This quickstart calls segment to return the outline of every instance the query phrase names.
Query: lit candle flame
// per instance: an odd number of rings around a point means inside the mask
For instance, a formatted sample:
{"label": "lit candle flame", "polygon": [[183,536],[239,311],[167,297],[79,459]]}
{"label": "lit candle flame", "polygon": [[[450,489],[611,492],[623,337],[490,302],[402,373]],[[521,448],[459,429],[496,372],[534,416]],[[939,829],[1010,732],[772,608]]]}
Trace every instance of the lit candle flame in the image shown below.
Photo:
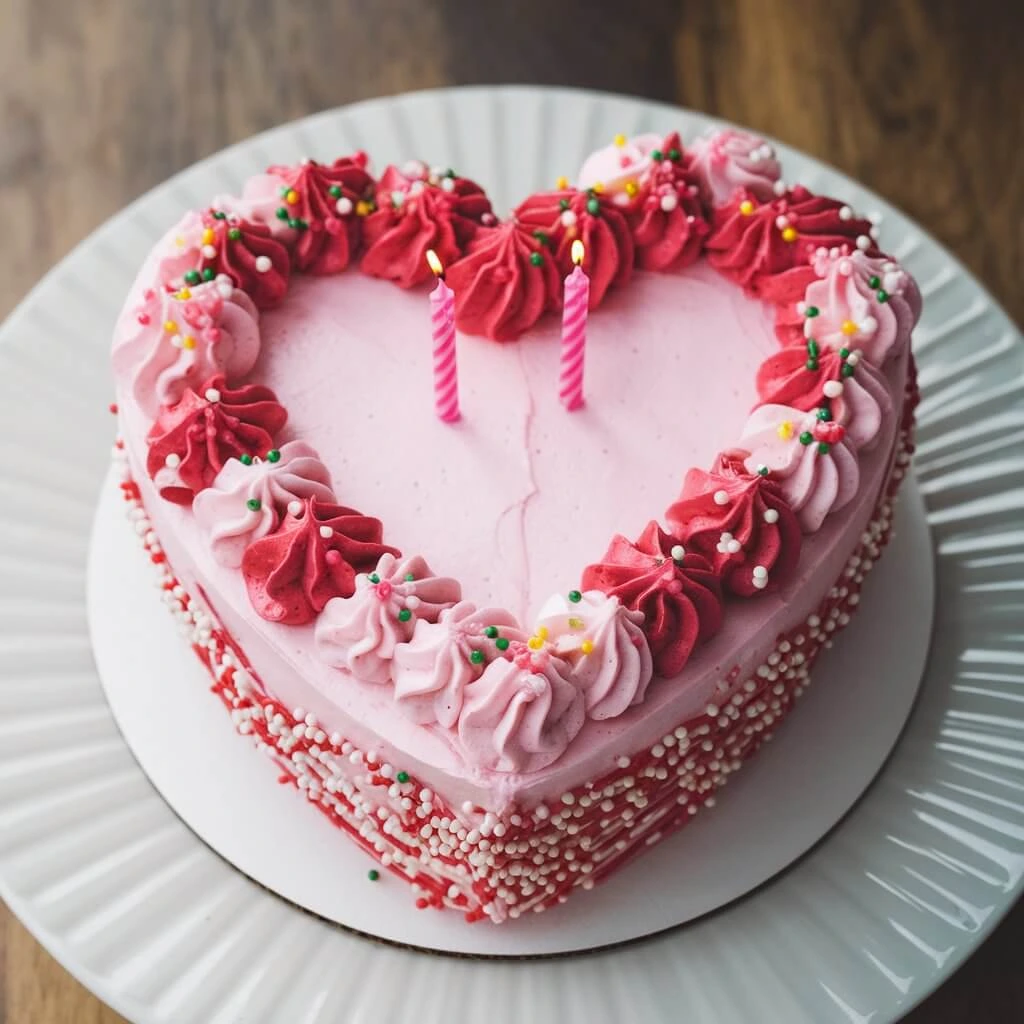
{"label": "lit candle flame", "polygon": [[444,273],[443,265],[433,248],[426,251],[426,260],[430,269],[435,276],[442,277]]}
{"label": "lit candle flame", "polygon": [[583,242],[579,238],[573,241],[571,248],[571,258],[574,265],[581,266],[583,262],[585,253]]}

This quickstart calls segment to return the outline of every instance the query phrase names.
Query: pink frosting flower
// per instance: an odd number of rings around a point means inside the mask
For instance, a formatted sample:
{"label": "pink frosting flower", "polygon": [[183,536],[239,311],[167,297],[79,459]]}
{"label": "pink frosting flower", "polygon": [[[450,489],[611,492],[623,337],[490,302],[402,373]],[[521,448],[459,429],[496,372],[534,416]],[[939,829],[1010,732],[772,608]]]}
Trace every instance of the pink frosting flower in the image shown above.
{"label": "pink frosting flower", "polygon": [[654,133],[647,133],[627,139],[623,145],[612,144],[594,152],[586,159],[577,176],[577,189],[583,192],[596,186],[602,187],[603,194],[610,195],[624,194],[626,183],[645,184],[655,164],[650,154],[659,148],[663,137]]}
{"label": "pink frosting flower", "polygon": [[462,707],[465,687],[480,677],[487,663],[502,655],[494,641],[501,639],[522,643],[527,639],[513,615],[501,609],[477,609],[470,601],[462,601],[440,613],[438,621],[417,620],[411,640],[396,645],[392,672],[396,697],[400,707],[416,721],[424,724],[437,723],[446,728],[455,728]]}
{"label": "pink frosting flower", "polygon": [[540,770],[560,757],[585,721],[585,697],[571,679],[571,667],[567,662],[545,651],[533,652],[523,646],[512,659],[499,658],[489,664],[480,678],[466,687],[464,704],[458,720],[459,739],[468,763],[497,772],[526,773]]}
{"label": "pink frosting flower", "polygon": [[215,560],[230,569],[241,566],[245,549],[256,540],[269,534],[277,527],[291,503],[311,497],[328,504],[335,501],[329,472],[312,448],[304,442],[293,441],[270,451],[262,458],[229,460],[217,476],[212,486],[200,492],[193,503],[193,511],[200,528],[209,539]]}
{"label": "pink frosting flower", "polygon": [[781,178],[781,165],[775,157],[772,147],[759,136],[736,129],[729,128],[699,137],[689,146],[690,166],[698,180],[703,198],[710,205],[722,205],[730,200],[737,188],[745,188],[757,199],[767,201],[773,197],[775,184]]}
{"label": "pink frosting flower", "polygon": [[399,644],[409,642],[413,637],[417,621],[436,622],[442,611],[461,600],[461,588],[457,580],[435,576],[420,555],[400,560],[391,554],[383,554],[373,573],[358,577],[355,593],[351,597],[330,599],[317,621],[315,632],[315,642],[321,658],[332,667],[346,670],[361,681],[382,684],[391,678],[392,660]]}
{"label": "pink frosting flower", "polygon": [[641,704],[653,674],[652,655],[642,629],[643,614],[624,607],[618,598],[596,591],[573,592],[572,596],[554,595],[543,605],[537,630],[557,653],[572,665],[572,681],[584,692],[587,717],[600,720],[618,717],[630,707]]}
{"label": "pink frosting flower", "polygon": [[804,533],[814,533],[820,528],[826,516],[843,508],[856,494],[859,482],[859,470],[856,456],[841,424],[822,422],[813,414],[782,405],[766,405],[758,408],[751,414],[741,436],[740,445],[751,453],[745,461],[746,470],[753,473],[766,468],[771,481],[777,485],[786,501],[796,514]]}

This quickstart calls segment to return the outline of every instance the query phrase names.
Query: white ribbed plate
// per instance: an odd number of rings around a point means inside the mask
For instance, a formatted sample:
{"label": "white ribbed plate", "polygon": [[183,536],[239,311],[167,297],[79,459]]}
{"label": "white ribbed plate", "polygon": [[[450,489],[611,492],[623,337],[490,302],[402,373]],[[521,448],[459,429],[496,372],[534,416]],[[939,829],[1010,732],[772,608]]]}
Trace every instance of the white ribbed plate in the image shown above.
{"label": "white ribbed plate", "polygon": [[83,607],[89,524],[112,437],[107,360],[110,331],[124,293],[149,244],[185,209],[229,189],[266,164],[366,147],[380,164],[414,153],[453,165],[486,184],[499,207],[564,171],[615,133],[679,128],[688,138],[710,122],[697,114],[635,100],[559,90],[477,89],[424,93],[332,111],[275,130],[204,161],[145,196],[93,235],[38,286],[0,331],[0,656],[0,894],[67,968],[123,1013],[139,1022],[285,1024],[381,1021],[593,1024],[608,1021],[816,1024],[892,1020],[931,990],[972,951],[1019,894],[1024,874],[1024,428],[1024,345],[1018,332],[973,279],[922,231],[854,182],[782,146],[787,176],[885,214],[882,243],[906,263],[924,288],[927,309],[916,339],[923,388],[917,469],[937,550],[937,627],[930,666],[907,732],[880,778],[850,816],[797,866],[752,896],[690,926],[643,943],[578,958],[520,963],[451,959],[379,945],[312,918],[258,888],[204,847],[155,794],[117,733],[93,668]]}

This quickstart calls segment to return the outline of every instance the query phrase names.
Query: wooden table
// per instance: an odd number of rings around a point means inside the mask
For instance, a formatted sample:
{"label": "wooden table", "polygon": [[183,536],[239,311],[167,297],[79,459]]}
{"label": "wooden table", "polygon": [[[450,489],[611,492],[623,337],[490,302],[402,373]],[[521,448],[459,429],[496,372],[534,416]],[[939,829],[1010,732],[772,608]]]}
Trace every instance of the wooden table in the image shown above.
{"label": "wooden table", "polygon": [[[8,242],[0,288],[0,318],[8,312],[45,270],[101,222],[141,192],[201,157],[281,121],[375,95],[445,84],[528,82],[595,87],[673,101],[750,125],[830,162],[883,194],[929,229],[973,270],[1019,322],[1024,321],[1024,49],[1024,8],[1001,0],[791,0],[720,0],[697,3],[518,2],[498,14],[486,0],[347,0],[330,6],[318,0],[151,3],[105,0],[0,0],[0,219]],[[68,976],[0,905],[0,1021],[15,1024],[106,1024],[120,1020]],[[917,1024],[1024,1019],[1024,978],[1018,954],[1024,946],[1024,907],[1018,907],[956,977],[907,1019]]]}

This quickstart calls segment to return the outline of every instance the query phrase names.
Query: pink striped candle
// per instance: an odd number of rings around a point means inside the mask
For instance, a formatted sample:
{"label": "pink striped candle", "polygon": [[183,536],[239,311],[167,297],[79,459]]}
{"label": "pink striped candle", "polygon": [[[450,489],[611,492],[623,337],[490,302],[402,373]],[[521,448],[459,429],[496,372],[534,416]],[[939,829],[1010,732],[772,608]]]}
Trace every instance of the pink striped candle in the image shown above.
{"label": "pink striped candle", "polygon": [[444,280],[443,266],[433,249],[426,252],[428,265],[437,278],[436,288],[430,293],[435,403],[435,411],[442,422],[453,423],[460,419],[457,370],[454,293]]}
{"label": "pink striped candle", "polygon": [[559,387],[559,397],[567,411],[573,411],[584,405],[583,384],[590,281],[582,266],[584,255],[584,244],[578,239],[572,243],[571,252],[574,269],[566,278],[564,284],[561,357]]}

